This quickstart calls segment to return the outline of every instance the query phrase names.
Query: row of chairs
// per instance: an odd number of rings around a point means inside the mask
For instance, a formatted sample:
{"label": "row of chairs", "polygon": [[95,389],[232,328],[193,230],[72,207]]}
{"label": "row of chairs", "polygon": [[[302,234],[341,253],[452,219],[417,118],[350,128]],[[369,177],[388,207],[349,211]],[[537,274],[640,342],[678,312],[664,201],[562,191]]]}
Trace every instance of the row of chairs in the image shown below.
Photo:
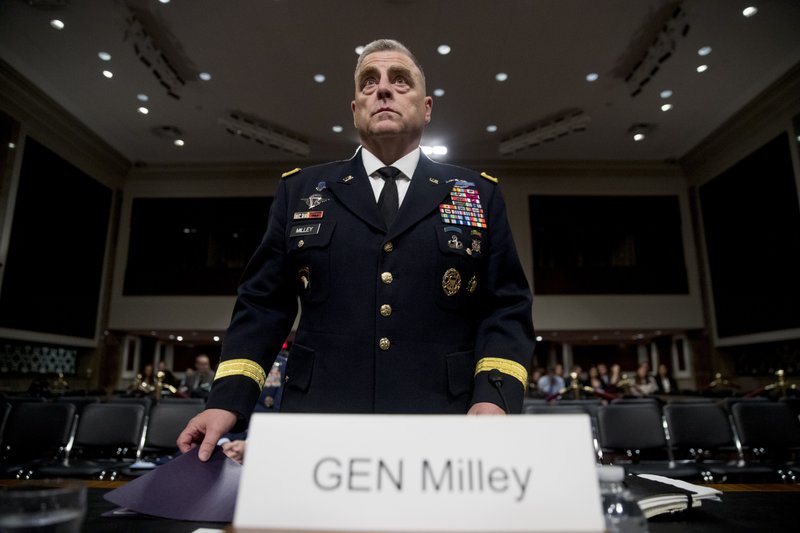
{"label": "row of chairs", "polygon": [[43,477],[81,477],[114,478],[137,459],[175,453],[177,436],[189,420],[204,409],[203,402],[177,401],[171,402],[159,402],[150,409],[141,402],[89,402],[79,407],[73,403],[64,401],[38,402],[23,402],[13,406],[7,403],[2,405],[0,433],[0,475],[20,478]]}
{"label": "row of chairs", "polygon": [[584,413],[589,415],[592,422],[595,449],[599,462],[624,465],[630,473],[654,473],[682,479],[695,479],[709,482],[742,481],[773,481],[796,482],[800,469],[796,461],[800,446],[800,419],[796,410],[797,404],[790,401],[740,401],[723,404],[712,401],[676,402],[663,405],[656,401],[623,401],[601,406],[599,402],[574,400],[548,404],[527,403],[525,414],[551,414]]}

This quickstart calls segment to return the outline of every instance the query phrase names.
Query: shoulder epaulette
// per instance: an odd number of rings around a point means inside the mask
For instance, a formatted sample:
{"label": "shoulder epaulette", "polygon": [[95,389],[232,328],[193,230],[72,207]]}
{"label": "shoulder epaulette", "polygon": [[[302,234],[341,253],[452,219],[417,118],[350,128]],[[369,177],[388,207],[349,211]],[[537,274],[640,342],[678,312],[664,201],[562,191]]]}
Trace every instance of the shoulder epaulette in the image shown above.
{"label": "shoulder epaulette", "polygon": [[496,184],[500,181],[496,178],[487,174],[486,172],[481,172],[480,176]]}
{"label": "shoulder epaulette", "polygon": [[295,174],[301,171],[301,168],[298,167],[283,173],[280,178],[283,179]]}

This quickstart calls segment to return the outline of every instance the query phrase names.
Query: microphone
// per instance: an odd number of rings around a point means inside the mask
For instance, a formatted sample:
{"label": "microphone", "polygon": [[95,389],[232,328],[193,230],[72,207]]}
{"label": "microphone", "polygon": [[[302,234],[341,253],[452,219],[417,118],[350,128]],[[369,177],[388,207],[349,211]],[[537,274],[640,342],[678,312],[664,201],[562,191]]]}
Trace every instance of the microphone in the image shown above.
{"label": "microphone", "polygon": [[504,394],[502,390],[503,384],[503,379],[500,371],[496,369],[491,369],[488,375],[488,379],[492,386],[494,386],[497,390],[501,400],[503,408],[507,414],[510,413],[506,399]]}

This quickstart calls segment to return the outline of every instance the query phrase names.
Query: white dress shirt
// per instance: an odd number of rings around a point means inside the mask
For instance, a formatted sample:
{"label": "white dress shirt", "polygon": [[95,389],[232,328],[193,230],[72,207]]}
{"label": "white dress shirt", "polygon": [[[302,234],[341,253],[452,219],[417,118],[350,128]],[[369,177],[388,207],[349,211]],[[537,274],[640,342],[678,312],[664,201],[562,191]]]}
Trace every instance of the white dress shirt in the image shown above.
{"label": "white dress shirt", "polygon": [[410,182],[420,158],[420,152],[419,148],[412,151],[393,163],[389,164],[384,163],[362,146],[362,161],[366,172],[370,179],[374,195],[377,203],[385,181],[377,172],[378,169],[388,166],[392,166],[400,170],[401,174],[397,177],[396,182],[398,193],[399,206],[401,205],[408,190]]}

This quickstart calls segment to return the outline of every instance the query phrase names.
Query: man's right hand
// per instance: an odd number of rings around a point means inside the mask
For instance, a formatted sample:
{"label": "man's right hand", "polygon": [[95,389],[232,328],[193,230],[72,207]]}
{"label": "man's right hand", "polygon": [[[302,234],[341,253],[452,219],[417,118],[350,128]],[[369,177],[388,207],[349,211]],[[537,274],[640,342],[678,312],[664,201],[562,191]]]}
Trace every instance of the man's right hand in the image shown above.
{"label": "man's right hand", "polygon": [[190,420],[177,439],[177,445],[181,452],[185,453],[200,445],[198,456],[201,461],[207,461],[220,438],[231,431],[237,420],[237,416],[232,412],[220,409],[207,409]]}

